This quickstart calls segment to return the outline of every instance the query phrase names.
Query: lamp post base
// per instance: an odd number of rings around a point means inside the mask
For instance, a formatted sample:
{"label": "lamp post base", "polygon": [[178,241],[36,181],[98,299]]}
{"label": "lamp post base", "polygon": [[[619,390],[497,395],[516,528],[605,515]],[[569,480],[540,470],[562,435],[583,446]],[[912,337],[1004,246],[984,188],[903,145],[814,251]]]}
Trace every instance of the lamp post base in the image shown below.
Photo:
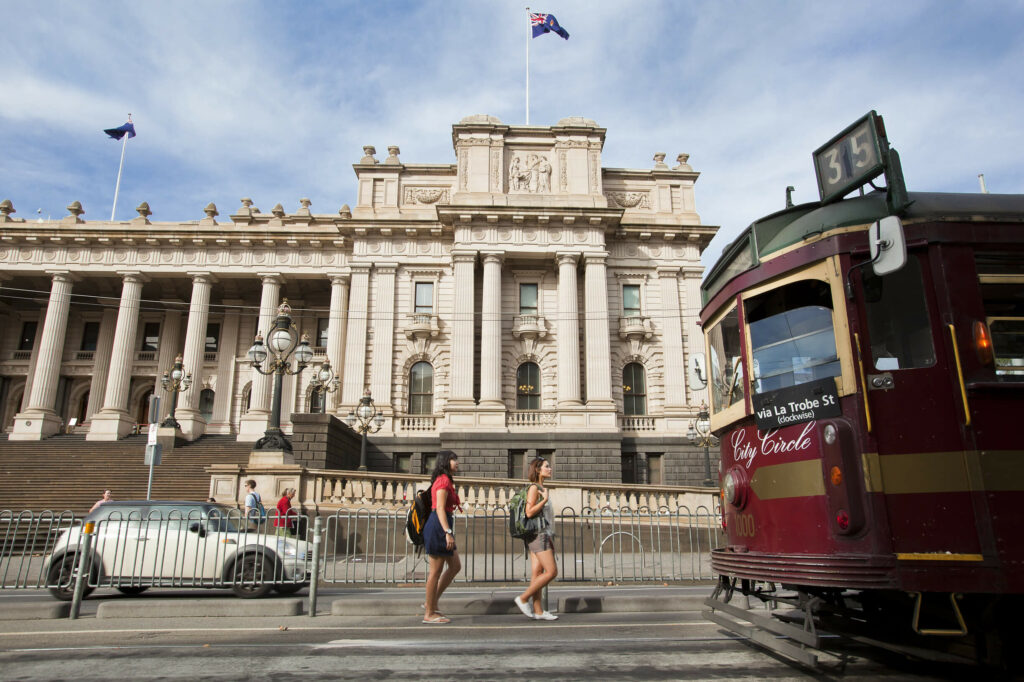
{"label": "lamp post base", "polygon": [[268,429],[263,437],[258,440],[254,447],[254,451],[260,451],[264,450],[273,451],[281,451],[292,452],[292,446],[290,442],[280,430],[272,430]]}

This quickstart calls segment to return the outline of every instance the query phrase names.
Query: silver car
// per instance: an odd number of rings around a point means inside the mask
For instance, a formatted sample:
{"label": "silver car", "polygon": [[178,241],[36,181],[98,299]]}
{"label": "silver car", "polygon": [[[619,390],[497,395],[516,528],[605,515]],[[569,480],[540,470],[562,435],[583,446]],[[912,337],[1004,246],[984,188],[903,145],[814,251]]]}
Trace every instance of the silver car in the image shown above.
{"label": "silver car", "polygon": [[[291,534],[293,526],[274,527],[274,519],[245,519],[237,509],[213,503],[162,501],[124,501],[106,503],[86,516],[83,524],[95,523],[94,538],[87,562],[89,572],[85,594],[89,594],[95,587],[113,587],[126,594],[138,594],[151,587],[189,587],[230,588],[241,598],[265,597],[272,589],[282,593],[293,593],[308,585],[312,544]],[[47,560],[47,584],[53,597],[63,600],[71,600],[78,569],[83,527],[77,526],[62,532]]]}

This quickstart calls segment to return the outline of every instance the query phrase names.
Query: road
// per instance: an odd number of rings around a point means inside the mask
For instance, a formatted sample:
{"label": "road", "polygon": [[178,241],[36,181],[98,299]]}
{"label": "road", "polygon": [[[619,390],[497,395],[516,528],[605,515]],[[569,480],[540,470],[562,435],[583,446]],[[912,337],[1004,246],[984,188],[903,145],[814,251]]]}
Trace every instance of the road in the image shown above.
{"label": "road", "polygon": [[[452,624],[423,626],[414,612],[399,616],[334,616],[327,610],[317,617],[97,618],[88,614],[100,600],[90,599],[79,620],[0,620],[0,667],[6,680],[214,679],[219,680],[278,679],[426,679],[491,680],[499,679],[588,680],[766,679],[923,680],[975,672],[967,668],[939,667],[859,648],[846,648],[847,664],[814,673],[775,657],[704,620],[700,612],[565,613],[555,622],[531,622],[519,614],[451,615]],[[24,603],[44,597],[23,592],[14,597]],[[0,614],[13,597],[0,593]],[[408,591],[402,598],[418,602],[418,592]],[[322,597],[328,601],[345,595],[328,591]],[[146,610],[147,598],[138,597],[140,613]]]}

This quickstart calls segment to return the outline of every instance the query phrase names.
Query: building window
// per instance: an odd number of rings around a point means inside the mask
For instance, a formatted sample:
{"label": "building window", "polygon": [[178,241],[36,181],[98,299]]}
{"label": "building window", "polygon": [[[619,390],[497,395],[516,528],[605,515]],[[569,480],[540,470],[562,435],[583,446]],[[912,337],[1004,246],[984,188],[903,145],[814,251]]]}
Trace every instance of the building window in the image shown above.
{"label": "building window", "polygon": [[204,352],[209,353],[216,353],[219,347],[220,325],[219,323],[209,323],[207,326],[204,347]]}
{"label": "building window", "polygon": [[641,315],[640,289],[640,285],[623,285],[623,313],[624,317],[637,317]]}
{"label": "building window", "polygon": [[318,347],[326,348],[328,342],[329,318],[317,318],[317,328],[315,345]]}
{"label": "building window", "polygon": [[648,477],[648,483],[652,485],[664,485],[663,466],[663,453],[647,453]]}
{"label": "building window", "polygon": [[250,385],[245,387],[243,391],[241,403],[241,414],[243,415],[249,412],[251,405],[252,386]]}
{"label": "building window", "polygon": [[200,392],[199,407],[200,414],[204,420],[208,423],[212,420],[214,407],[215,393],[212,389],[207,388]]}
{"label": "building window", "polygon": [[157,351],[159,344],[160,323],[156,322],[145,322],[143,328],[143,334],[141,348],[142,351]]}
{"label": "building window", "polygon": [[525,470],[526,450],[518,449],[508,451],[508,478],[521,480],[525,478]]}
{"label": "building window", "polygon": [[517,371],[517,402],[516,409],[521,410],[536,410],[541,408],[540,379],[539,367],[536,363],[529,362],[521,364]]}
{"label": "building window", "polygon": [[534,283],[521,283],[519,286],[519,311],[520,315],[538,315],[538,284]]}
{"label": "building window", "polygon": [[429,362],[418,362],[410,369],[409,382],[409,414],[433,414],[432,404],[433,390],[433,369]]}
{"label": "building window", "polygon": [[402,474],[411,474],[411,463],[412,457],[411,453],[394,453],[393,459],[394,465],[394,472]]}
{"label": "building window", "polygon": [[23,324],[22,330],[18,346],[18,350],[29,351],[33,349],[38,323],[35,321],[28,321]]}
{"label": "building window", "polygon": [[432,314],[434,309],[433,302],[433,282],[415,282],[415,292],[414,313]]}
{"label": "building window", "polygon": [[421,473],[429,475],[433,472],[436,462],[437,456],[437,452],[422,452]]}
{"label": "building window", "polygon": [[646,415],[646,393],[644,368],[638,363],[630,363],[623,368],[623,400],[624,415]]}
{"label": "building window", "polygon": [[621,479],[623,484],[637,484],[637,462],[638,458],[636,453],[623,452],[621,456]]}
{"label": "building window", "polygon": [[85,351],[97,351],[97,346],[100,327],[100,322],[86,322],[83,327],[83,335],[80,350]]}

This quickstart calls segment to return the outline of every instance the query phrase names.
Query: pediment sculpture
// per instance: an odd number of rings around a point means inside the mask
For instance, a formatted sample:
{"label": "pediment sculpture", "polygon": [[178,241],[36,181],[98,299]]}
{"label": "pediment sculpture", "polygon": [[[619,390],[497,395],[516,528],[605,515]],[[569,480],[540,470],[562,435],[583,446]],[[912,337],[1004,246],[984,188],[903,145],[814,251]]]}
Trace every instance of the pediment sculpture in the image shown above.
{"label": "pediment sculpture", "polygon": [[545,193],[551,193],[551,181],[552,167],[546,155],[531,153],[526,155],[518,154],[513,155],[508,171],[508,192]]}

